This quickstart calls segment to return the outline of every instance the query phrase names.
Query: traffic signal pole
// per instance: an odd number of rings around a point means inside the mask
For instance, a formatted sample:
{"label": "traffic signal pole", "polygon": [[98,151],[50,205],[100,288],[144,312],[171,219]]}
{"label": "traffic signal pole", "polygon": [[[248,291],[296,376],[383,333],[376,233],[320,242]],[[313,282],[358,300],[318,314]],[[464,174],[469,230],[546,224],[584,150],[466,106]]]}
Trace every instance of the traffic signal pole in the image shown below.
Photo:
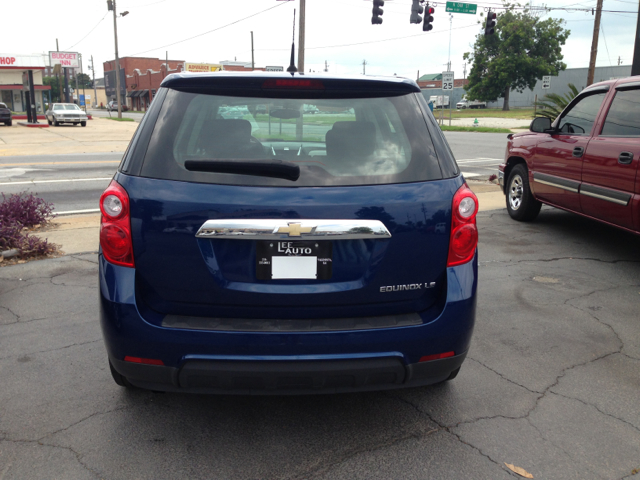
{"label": "traffic signal pole", "polygon": [[634,53],[632,67],[631,72],[631,76],[640,75],[640,4],[639,6],[639,10],[637,23],[637,27],[635,39]]}
{"label": "traffic signal pole", "polygon": [[113,7],[114,29],[115,51],[115,59],[116,81],[116,98],[118,109],[118,118],[122,118],[121,96],[120,75],[119,76],[120,69],[120,65],[118,51],[117,28],[116,0],[113,0]]}

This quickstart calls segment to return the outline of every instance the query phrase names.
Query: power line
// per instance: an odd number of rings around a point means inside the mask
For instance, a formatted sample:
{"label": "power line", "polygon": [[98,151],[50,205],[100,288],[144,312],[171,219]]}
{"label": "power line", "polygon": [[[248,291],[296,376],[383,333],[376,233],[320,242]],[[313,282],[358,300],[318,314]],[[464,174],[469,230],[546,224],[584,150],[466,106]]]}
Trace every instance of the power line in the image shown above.
{"label": "power line", "polygon": [[175,45],[215,32],[248,19],[261,14],[268,11],[281,6],[288,2],[282,2],[266,9],[248,16],[227,24],[205,32],[196,35],[191,37],[168,44],[160,46],[144,51],[133,54],[127,56],[134,56],[142,54],[161,49]]}
{"label": "power line", "polygon": [[80,43],[92,33],[104,19],[107,16],[108,12],[107,10],[107,12],[97,24],[81,39],[73,45],[69,47],[66,49],[64,50],[69,50],[74,47]]}

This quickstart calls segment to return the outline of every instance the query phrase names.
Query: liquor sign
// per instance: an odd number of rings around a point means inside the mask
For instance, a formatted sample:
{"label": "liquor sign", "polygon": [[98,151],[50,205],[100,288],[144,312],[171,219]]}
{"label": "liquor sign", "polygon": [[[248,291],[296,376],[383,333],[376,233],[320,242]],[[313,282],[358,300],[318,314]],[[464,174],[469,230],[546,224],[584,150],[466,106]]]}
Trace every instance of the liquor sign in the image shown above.
{"label": "liquor sign", "polygon": [[454,82],[454,72],[443,72],[442,75],[442,90],[445,91],[451,91],[453,90]]}
{"label": "liquor sign", "polygon": [[219,71],[223,71],[222,65],[218,64],[205,64],[189,63],[185,62],[184,67],[184,72],[201,73],[206,73]]}
{"label": "liquor sign", "polygon": [[477,4],[472,4],[456,2],[446,2],[446,12],[472,14],[476,14],[477,10]]}
{"label": "liquor sign", "polygon": [[551,77],[549,76],[543,76],[542,79],[542,89],[549,89],[550,87]]}
{"label": "liquor sign", "polygon": [[60,65],[64,68],[80,68],[80,64],[79,55],[77,52],[67,52],[49,51],[50,63],[51,66]]}

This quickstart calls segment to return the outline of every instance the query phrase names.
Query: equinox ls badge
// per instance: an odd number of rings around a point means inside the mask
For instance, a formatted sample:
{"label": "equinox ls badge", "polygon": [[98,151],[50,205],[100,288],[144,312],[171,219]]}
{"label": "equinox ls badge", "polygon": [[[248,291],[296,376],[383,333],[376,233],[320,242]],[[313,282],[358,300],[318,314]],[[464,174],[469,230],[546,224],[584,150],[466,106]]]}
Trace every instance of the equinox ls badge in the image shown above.
{"label": "equinox ls badge", "polygon": [[390,286],[381,286],[380,291],[381,293],[401,291],[415,290],[428,289],[436,287],[436,282],[424,282],[426,283],[410,284]]}

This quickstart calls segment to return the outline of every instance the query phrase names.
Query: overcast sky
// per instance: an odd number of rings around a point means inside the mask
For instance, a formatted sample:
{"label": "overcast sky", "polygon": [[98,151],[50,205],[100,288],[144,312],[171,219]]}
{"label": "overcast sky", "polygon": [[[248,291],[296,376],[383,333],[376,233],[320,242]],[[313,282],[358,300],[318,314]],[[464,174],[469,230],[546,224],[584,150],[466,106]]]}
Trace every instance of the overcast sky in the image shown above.
{"label": "overcast sky", "polygon": [[[371,25],[372,0],[306,0],[306,43],[305,70],[322,70],[327,60],[330,74],[362,73],[365,59],[367,74],[396,75],[414,78],[418,75],[445,71],[449,56],[457,79],[463,77],[463,54],[471,49],[475,36],[483,29],[479,13],[486,7],[502,5],[498,0],[478,2],[478,15],[454,14],[451,24],[443,2],[437,2],[432,32],[422,33],[422,25],[409,24],[411,0],[386,0],[382,25]],[[288,66],[293,29],[294,8],[299,15],[299,1],[265,0],[117,0],[117,12],[129,11],[128,16],[118,19],[119,56],[142,56],[164,58],[167,50],[170,59],[213,64],[225,60],[251,61],[250,31],[254,32],[255,66]],[[51,0],[29,0],[29,28],[17,17],[3,21],[3,53],[27,54],[48,52],[56,49],[56,37],[61,51],[77,51],[83,55],[85,70],[92,54],[96,65],[96,78],[103,76],[102,62],[114,58],[113,16],[107,9],[107,0],[56,0],[54,13]],[[637,14],[604,12],[598,49],[597,66],[617,65],[620,56],[623,65],[631,65]],[[590,12],[554,10],[540,15],[564,19],[571,34],[563,49],[564,59],[569,68],[588,67],[594,18]],[[604,0],[604,10],[638,11],[638,0]],[[596,0],[559,0],[547,6],[589,9],[596,6]],[[542,6],[543,2],[532,2],[534,6]]]}

